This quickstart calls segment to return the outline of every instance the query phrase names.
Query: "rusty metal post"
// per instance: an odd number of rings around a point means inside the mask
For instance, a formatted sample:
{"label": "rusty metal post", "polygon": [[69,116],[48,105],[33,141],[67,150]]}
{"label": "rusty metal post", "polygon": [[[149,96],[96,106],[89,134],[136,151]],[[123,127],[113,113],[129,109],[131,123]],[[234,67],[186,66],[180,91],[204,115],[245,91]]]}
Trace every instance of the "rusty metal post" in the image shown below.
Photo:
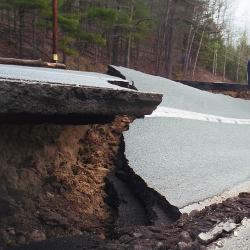
{"label": "rusty metal post", "polygon": [[54,63],[57,63],[58,61],[58,53],[57,55],[58,47],[57,49],[58,45],[58,0],[53,0],[53,50],[52,54],[53,52],[52,59]]}

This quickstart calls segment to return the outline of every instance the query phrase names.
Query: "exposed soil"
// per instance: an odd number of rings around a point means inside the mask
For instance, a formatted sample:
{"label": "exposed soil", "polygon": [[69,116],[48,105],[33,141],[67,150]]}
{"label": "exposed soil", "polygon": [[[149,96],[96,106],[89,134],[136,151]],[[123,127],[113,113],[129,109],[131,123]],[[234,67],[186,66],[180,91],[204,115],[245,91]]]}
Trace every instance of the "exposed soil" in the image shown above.
{"label": "exposed soil", "polygon": [[161,195],[153,189],[149,187],[145,181],[139,176],[138,176],[130,166],[125,156],[125,142],[123,136],[121,138],[119,150],[117,155],[115,168],[107,178],[113,188],[113,192],[108,192],[109,196],[112,200],[112,204],[114,204],[114,199],[119,200],[115,204],[117,204],[115,208],[118,212],[118,216],[116,218],[116,226],[120,227],[132,225],[152,225],[171,224],[180,218],[181,214],[178,208],[172,205]]}
{"label": "exposed soil", "polygon": [[77,235],[87,231],[93,232],[103,239],[113,225],[113,217],[110,206],[106,203],[105,178],[114,167],[114,159],[119,147],[119,139],[122,132],[128,128],[129,119],[125,117],[118,117],[112,124],[100,125],[72,126],[44,125],[0,125],[0,132],[0,222],[0,245],[9,245],[24,244],[45,239],[70,235]]}
{"label": "exposed soil", "polygon": [[[193,211],[190,215],[184,214],[181,217],[178,221],[171,225],[162,224],[155,226],[135,226],[117,227],[115,231],[116,233],[115,238],[103,240],[92,234],[83,233],[81,236],[64,238],[65,239],[54,239],[46,242],[36,243],[29,246],[13,248],[7,248],[10,250],[22,250],[26,249],[39,250],[51,249],[55,250],[60,249],[63,244],[63,250],[85,249],[132,249],[153,250],[157,249],[186,250],[194,250],[205,249],[206,245],[198,240],[198,235],[202,232],[207,232],[220,222],[224,222],[231,218],[235,223],[239,224],[245,217],[250,218],[250,193],[242,193],[236,198],[229,199],[220,204],[216,204],[208,207],[201,211]],[[217,237],[226,237],[230,234],[223,232]]]}
{"label": "exposed soil", "polygon": [[204,69],[198,67],[195,74],[195,78],[193,79],[191,75],[185,76],[184,79],[180,77],[180,78],[177,79],[185,80],[189,80],[205,82],[222,82],[229,83],[233,81],[231,80],[226,78],[224,80],[222,75],[214,75],[210,72],[208,70]]}
{"label": "exposed soil", "polygon": [[213,93],[220,93],[226,95],[228,95],[234,98],[239,98],[247,100],[250,100],[250,91],[227,91],[219,92],[213,91]]}

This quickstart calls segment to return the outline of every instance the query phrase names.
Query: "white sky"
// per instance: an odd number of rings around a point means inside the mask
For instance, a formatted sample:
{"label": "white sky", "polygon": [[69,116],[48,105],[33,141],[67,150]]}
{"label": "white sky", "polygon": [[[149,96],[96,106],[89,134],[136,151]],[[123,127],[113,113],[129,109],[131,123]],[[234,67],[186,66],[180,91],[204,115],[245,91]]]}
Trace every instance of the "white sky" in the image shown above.
{"label": "white sky", "polygon": [[234,23],[236,33],[239,32],[246,30],[248,33],[249,39],[250,37],[250,0],[232,0],[228,1],[232,4],[229,4],[232,6],[230,12],[232,13],[231,17],[233,25]]}

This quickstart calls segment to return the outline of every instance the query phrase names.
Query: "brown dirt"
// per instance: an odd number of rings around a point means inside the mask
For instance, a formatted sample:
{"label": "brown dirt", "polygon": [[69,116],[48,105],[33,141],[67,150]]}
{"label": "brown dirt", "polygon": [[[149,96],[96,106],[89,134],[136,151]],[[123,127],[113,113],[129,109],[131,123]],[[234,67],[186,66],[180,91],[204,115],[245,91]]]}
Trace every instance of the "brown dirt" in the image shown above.
{"label": "brown dirt", "polygon": [[229,83],[233,81],[231,80],[226,78],[224,80],[222,75],[214,75],[209,71],[205,69],[199,68],[197,68],[196,72],[195,77],[193,80],[191,75],[177,79],[182,80],[190,80],[204,82],[222,82]]}
{"label": "brown dirt", "polygon": [[0,53],[0,57],[15,57],[15,53],[14,52],[15,50],[13,46],[8,44],[8,42],[6,40],[2,39],[1,38]]}
{"label": "brown dirt", "polygon": [[107,69],[107,65],[106,65],[102,63],[94,62],[93,59],[90,58],[85,56],[86,57],[81,56],[79,59],[75,59],[71,57],[70,56],[67,60],[67,65],[68,69],[75,70],[86,71],[91,72],[106,73]]}
{"label": "brown dirt", "polygon": [[[228,219],[232,219],[235,223],[239,224],[245,217],[250,218],[250,193],[242,193],[236,198],[229,199],[220,204],[215,204],[205,208],[202,212],[194,211],[188,216],[187,214],[183,214],[180,220],[170,226],[163,225],[160,227],[149,226],[151,227],[135,227],[125,228],[118,230],[118,238],[120,243],[126,243],[132,249],[184,249],[188,250],[195,249],[202,249],[203,245],[197,238],[199,233],[208,231],[214,227],[218,223],[227,221]],[[182,242],[184,241],[187,243],[186,248],[181,248]],[[229,236],[224,231],[220,236],[221,237]],[[184,239],[183,235],[187,234],[190,236],[189,239]],[[161,246],[161,248],[157,248],[157,246]]]}
{"label": "brown dirt", "polygon": [[[82,56],[78,59],[71,56],[67,56],[67,68],[71,70],[76,70],[92,72],[106,73],[107,69],[107,65],[102,63],[96,62],[90,57],[86,56]],[[0,49],[0,57],[12,57],[16,58],[17,56],[14,45],[12,44],[8,44],[8,42],[4,39],[1,40]],[[27,48],[24,52],[24,54],[23,58],[26,59],[40,59],[38,58],[34,58],[31,53],[30,49]],[[46,55],[40,55],[40,56],[43,60],[48,61],[49,57],[48,58],[47,54],[49,55],[49,53],[44,54]],[[58,58],[62,58],[61,52]],[[48,46],[47,51],[51,50]]]}
{"label": "brown dirt", "polygon": [[[63,242],[64,250],[91,249],[109,249],[121,250],[125,249],[138,250],[164,250],[168,249],[173,250],[195,250],[206,249],[207,244],[199,241],[198,236],[201,232],[207,232],[219,223],[228,221],[230,219],[237,224],[240,224],[245,217],[250,219],[250,193],[241,193],[238,197],[229,199],[220,204],[215,204],[208,207],[199,212],[194,210],[190,215],[184,214],[182,216],[177,222],[171,225],[143,226],[133,226],[118,228],[116,230],[116,234],[114,239],[103,240],[93,235],[84,233],[82,236],[70,238],[64,238]],[[59,250],[62,243],[62,239],[56,239],[49,242],[42,242],[38,244],[34,244],[27,247],[15,248],[10,250],[39,250],[52,249]],[[224,231],[213,240],[220,238],[227,237],[231,234]]]}
{"label": "brown dirt", "polygon": [[234,98],[239,98],[247,100],[250,100],[250,91],[223,91],[221,92],[217,91],[213,91],[213,93],[218,93],[230,96]]}
{"label": "brown dirt", "polygon": [[102,125],[69,126],[49,125],[0,125],[0,180],[0,245],[14,245],[56,237],[70,235],[78,235],[85,231],[95,232],[103,238],[112,226],[113,218],[110,208],[105,201],[106,195],[104,188],[106,175],[112,170],[116,153],[118,149],[120,135],[122,131],[126,130],[129,120],[125,117],[118,117],[112,124]]}

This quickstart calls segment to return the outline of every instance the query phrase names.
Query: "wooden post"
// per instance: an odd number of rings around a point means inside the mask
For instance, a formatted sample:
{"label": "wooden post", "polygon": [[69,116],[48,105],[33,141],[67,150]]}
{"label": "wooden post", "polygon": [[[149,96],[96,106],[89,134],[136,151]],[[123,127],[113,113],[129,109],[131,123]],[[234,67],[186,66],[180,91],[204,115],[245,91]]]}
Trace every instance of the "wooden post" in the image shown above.
{"label": "wooden post", "polygon": [[53,0],[53,48],[52,61],[55,63],[59,62],[58,61],[58,53],[57,55],[58,47],[57,49],[58,43],[58,36],[57,38],[58,32],[58,0]]}

